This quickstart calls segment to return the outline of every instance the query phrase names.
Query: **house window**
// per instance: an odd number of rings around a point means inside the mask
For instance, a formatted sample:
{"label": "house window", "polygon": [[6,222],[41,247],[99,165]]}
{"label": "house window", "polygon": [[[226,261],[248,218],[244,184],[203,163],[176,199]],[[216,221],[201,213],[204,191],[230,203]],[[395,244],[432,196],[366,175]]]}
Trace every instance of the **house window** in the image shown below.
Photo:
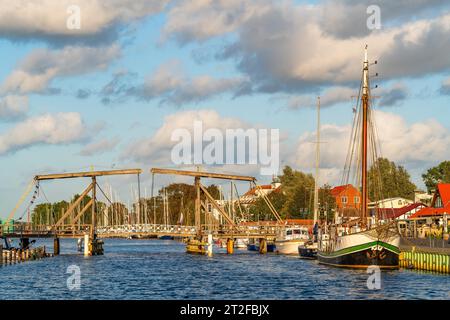
{"label": "house window", "polygon": [[341,202],[343,203],[347,203],[347,197],[346,196],[342,196],[341,198]]}
{"label": "house window", "polygon": [[354,203],[357,204],[358,204],[360,200],[359,196],[355,196],[354,199]]}
{"label": "house window", "polygon": [[439,195],[436,199],[435,206],[433,207],[438,208],[442,208],[443,206],[442,200],[440,196]]}

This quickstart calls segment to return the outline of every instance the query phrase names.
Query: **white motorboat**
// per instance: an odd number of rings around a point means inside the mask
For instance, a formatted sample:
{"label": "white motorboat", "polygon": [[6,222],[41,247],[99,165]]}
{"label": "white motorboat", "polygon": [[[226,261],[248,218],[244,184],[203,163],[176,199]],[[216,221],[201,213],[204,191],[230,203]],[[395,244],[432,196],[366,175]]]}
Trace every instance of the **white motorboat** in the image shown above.
{"label": "white motorboat", "polygon": [[304,226],[294,226],[292,227],[288,227],[284,228],[275,241],[276,252],[280,254],[291,255],[298,255],[298,247],[306,242],[310,240],[308,230],[308,228]]}

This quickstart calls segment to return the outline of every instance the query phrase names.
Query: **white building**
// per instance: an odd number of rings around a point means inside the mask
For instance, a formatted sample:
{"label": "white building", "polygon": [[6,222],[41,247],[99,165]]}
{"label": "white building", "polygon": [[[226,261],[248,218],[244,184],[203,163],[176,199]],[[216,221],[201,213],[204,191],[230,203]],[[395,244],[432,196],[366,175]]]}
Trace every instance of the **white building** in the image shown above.
{"label": "white building", "polygon": [[392,209],[401,208],[407,206],[414,203],[414,201],[400,197],[395,197],[393,198],[389,198],[377,201],[378,202],[373,202],[369,203],[369,208],[375,208],[373,207],[384,208],[394,208]]}
{"label": "white building", "polygon": [[433,195],[421,190],[416,190],[414,196],[414,202],[420,202],[425,204],[430,205],[433,198]]}

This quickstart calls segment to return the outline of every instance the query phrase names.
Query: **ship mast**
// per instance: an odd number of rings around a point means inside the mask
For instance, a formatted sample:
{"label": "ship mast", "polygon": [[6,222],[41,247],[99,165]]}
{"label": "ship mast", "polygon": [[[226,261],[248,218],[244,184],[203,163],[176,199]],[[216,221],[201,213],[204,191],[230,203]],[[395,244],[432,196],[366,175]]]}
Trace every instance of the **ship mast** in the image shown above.
{"label": "ship mast", "polygon": [[316,156],[315,177],[314,198],[314,218],[313,225],[315,225],[318,220],[318,208],[319,194],[318,190],[319,186],[319,174],[320,152],[320,144],[319,146],[320,140],[320,97],[318,97],[317,100],[317,124],[316,145]]}
{"label": "ship mast", "polygon": [[361,217],[364,226],[367,222],[368,183],[367,182],[367,167],[368,135],[368,119],[369,97],[369,65],[368,61],[367,44],[365,50],[365,55],[363,67],[363,79],[362,104],[362,153],[361,157],[362,161],[361,169],[362,185]]}

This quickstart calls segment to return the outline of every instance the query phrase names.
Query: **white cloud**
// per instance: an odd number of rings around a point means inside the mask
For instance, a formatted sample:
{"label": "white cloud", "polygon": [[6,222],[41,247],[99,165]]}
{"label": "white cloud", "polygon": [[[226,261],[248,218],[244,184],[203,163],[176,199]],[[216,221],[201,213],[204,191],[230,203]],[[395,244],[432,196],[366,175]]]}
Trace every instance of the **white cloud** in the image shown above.
{"label": "white cloud", "polygon": [[47,90],[50,84],[55,78],[69,76],[84,74],[100,70],[104,70],[108,67],[109,63],[120,56],[120,48],[116,43],[108,47],[89,47],[67,46],[60,50],[38,49],[32,52],[19,63],[17,69],[12,72],[5,80],[0,87],[0,92],[5,93],[18,93],[43,92]]}
{"label": "white cloud", "polygon": [[[321,107],[328,107],[338,103],[345,102],[350,102],[352,97],[358,94],[356,90],[348,87],[336,86],[326,90],[320,95],[320,99]],[[297,95],[289,98],[288,103],[288,108],[290,109],[311,108],[315,108],[317,104],[317,98],[309,95]]]}
{"label": "white cloud", "polygon": [[171,141],[171,137],[173,132],[178,129],[183,128],[187,129],[193,135],[193,128],[195,120],[203,122],[203,130],[210,128],[216,128],[224,132],[229,128],[247,128],[249,125],[236,118],[229,118],[221,117],[216,110],[197,110],[183,111],[166,116],[162,125],[151,137],[137,141],[127,148],[123,155],[125,157],[129,157],[133,158],[137,161],[167,164],[171,164],[171,151],[173,147],[177,142]]}
{"label": "white cloud", "polygon": [[46,144],[67,144],[80,141],[86,137],[86,128],[79,113],[71,112],[66,113],[47,114],[29,118],[13,127],[6,132],[0,135],[0,154],[4,154],[16,151],[33,145]]}
{"label": "white cloud", "polygon": [[450,77],[442,81],[440,90],[441,94],[450,95]]}
{"label": "white cloud", "polygon": [[[429,120],[408,124],[401,116],[379,110],[374,112],[381,149],[381,155],[399,164],[405,165],[408,169],[425,168],[429,167],[440,161],[450,158],[450,149],[449,130],[435,120]],[[321,170],[331,175],[327,178],[322,176],[322,182],[334,184],[339,183],[345,163],[350,136],[351,127],[324,124],[321,131],[321,138],[324,142],[321,146]],[[299,138],[296,150],[294,163],[302,169],[307,170],[313,170],[315,161],[315,146],[314,142],[316,138],[315,132],[307,132]]]}
{"label": "white cloud", "polygon": [[105,153],[111,151],[116,147],[120,140],[118,137],[111,139],[103,139],[96,141],[90,143],[83,147],[84,148],[80,151],[80,155],[87,156],[91,156],[95,154],[100,154]]}
{"label": "white cloud", "polygon": [[[332,106],[339,103],[346,103],[349,105],[356,100],[358,93],[358,88],[354,88],[339,86],[326,88],[320,95],[320,99],[321,107],[324,108]],[[377,97],[376,104],[381,107],[385,107],[397,105],[408,96],[408,88],[402,83],[395,83],[385,88],[379,88],[372,94]],[[294,110],[304,108],[315,108],[317,104],[317,96],[307,95],[294,95],[286,97],[288,98],[287,104],[288,108]]]}
{"label": "white cloud", "polygon": [[[109,0],[107,1],[97,0],[16,0],[13,2],[3,0],[0,4],[0,36],[14,39],[43,38],[47,40],[58,40],[62,37],[66,36],[70,37],[89,36],[95,35],[109,31],[119,24],[129,23],[149,15],[160,12],[167,5],[168,0]],[[67,11],[67,8],[72,5],[76,5],[80,7],[81,19],[81,29],[69,29],[66,22],[70,15]]]}
{"label": "white cloud", "polygon": [[270,10],[269,1],[263,0],[259,0],[258,2],[237,0],[190,0],[188,1],[181,1],[171,8],[167,14],[167,21],[163,30],[163,38],[174,37],[179,43],[183,44],[192,41],[202,42],[212,37],[235,31],[246,21],[251,17],[256,14]]}
{"label": "white cloud", "polygon": [[430,16],[434,11],[438,11],[443,7],[449,7],[449,3],[441,0],[398,0],[394,1],[388,0],[360,0],[356,1],[352,0],[327,0],[319,7],[321,24],[327,33],[339,38],[347,38],[368,35],[371,31],[366,26],[368,17],[367,8],[372,5],[376,5],[380,8],[381,22],[383,28],[389,27],[389,25],[396,24],[400,22],[409,21]]}
{"label": "white cloud", "polygon": [[27,96],[19,96],[12,95],[6,96],[0,100],[0,119],[11,120],[20,118],[25,115],[28,111],[29,105],[29,100]]}
{"label": "white cloud", "polygon": [[241,87],[246,84],[246,80],[242,77],[222,78],[215,78],[208,75],[199,75],[192,77],[186,76],[179,61],[169,61],[158,68],[151,76],[146,79],[145,83],[137,93],[140,98],[147,99],[160,99],[160,103],[166,103],[174,105],[180,105],[191,102],[196,103],[226,92],[238,92]]}
{"label": "white cloud", "polygon": [[[229,28],[221,27],[205,33],[206,27],[198,27],[191,23],[190,16],[218,13],[220,17],[230,15],[234,17],[235,7],[222,6],[206,1],[198,1],[195,6],[184,3],[191,10],[189,15],[177,15],[173,20],[169,19],[165,31],[185,41],[194,41],[234,31],[237,39],[216,56],[223,59],[233,59],[241,72],[248,76],[256,90],[264,92],[306,92],[314,88],[332,85],[346,86],[360,80],[364,45],[369,44],[369,56],[371,61],[378,59],[380,63],[375,67],[383,80],[410,76],[422,76],[432,73],[440,73],[450,69],[450,57],[447,53],[450,49],[450,14],[431,11],[430,15],[419,15],[423,19],[384,25],[382,29],[369,32],[365,23],[346,36],[347,30],[341,31],[339,37],[329,31],[343,24],[344,15],[334,20],[329,18],[340,12],[332,12],[333,4],[328,2],[311,5],[299,5],[292,2],[263,2],[260,9],[254,10],[243,19],[238,19],[239,23]],[[381,4],[383,15],[394,21],[398,15],[409,16],[400,10],[402,6],[384,1]],[[428,5],[424,1],[418,0],[413,2],[413,9],[406,11],[414,13],[440,6],[437,0]],[[351,9],[355,6],[352,1],[340,1],[338,10]],[[345,13],[345,25],[350,25],[356,18]],[[257,6],[259,2],[248,1],[241,7],[246,8]],[[361,21],[367,19],[367,13],[363,10]],[[206,20],[201,19],[200,26],[207,24]],[[326,14],[322,14],[325,8],[330,9]],[[324,23],[325,17],[331,26]],[[176,28],[170,25],[175,24]]]}

